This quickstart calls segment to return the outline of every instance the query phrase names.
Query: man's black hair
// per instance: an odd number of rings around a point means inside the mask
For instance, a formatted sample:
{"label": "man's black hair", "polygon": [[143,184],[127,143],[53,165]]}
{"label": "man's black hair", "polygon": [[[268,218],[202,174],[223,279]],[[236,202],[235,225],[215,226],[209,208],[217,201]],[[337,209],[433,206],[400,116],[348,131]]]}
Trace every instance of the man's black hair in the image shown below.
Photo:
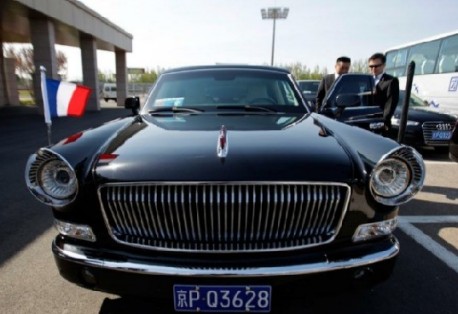
{"label": "man's black hair", "polygon": [[347,63],[351,63],[351,59],[350,58],[345,56],[340,56],[342,57],[337,58],[336,63],[340,62]]}
{"label": "man's black hair", "polygon": [[386,62],[386,56],[382,53],[375,53],[369,58],[369,62],[371,60],[380,59],[384,65]]}

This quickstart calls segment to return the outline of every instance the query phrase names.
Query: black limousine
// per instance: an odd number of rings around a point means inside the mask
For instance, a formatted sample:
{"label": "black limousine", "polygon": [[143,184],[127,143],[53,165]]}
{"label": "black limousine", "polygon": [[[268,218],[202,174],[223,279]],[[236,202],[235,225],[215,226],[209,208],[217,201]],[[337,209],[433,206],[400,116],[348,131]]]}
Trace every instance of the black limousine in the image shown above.
{"label": "black limousine", "polygon": [[127,99],[126,104],[135,114],[85,131],[70,141],[64,139],[55,145],[41,148],[30,156],[25,171],[26,184],[35,197],[52,208],[58,233],[51,245],[60,274],[69,281],[84,287],[125,296],[164,296],[170,298],[170,310],[189,312],[268,312],[284,287],[292,285],[304,290],[311,279],[327,280],[337,275],[344,284],[363,281],[371,285],[386,279],[392,271],[400,246],[392,231],[396,228],[399,205],[408,202],[422,187],[426,171],[422,158],[414,149],[360,128],[353,127],[309,111],[290,72],[279,68],[258,66],[217,65],[182,68],[166,71],[160,77],[141,108],[137,97]]}

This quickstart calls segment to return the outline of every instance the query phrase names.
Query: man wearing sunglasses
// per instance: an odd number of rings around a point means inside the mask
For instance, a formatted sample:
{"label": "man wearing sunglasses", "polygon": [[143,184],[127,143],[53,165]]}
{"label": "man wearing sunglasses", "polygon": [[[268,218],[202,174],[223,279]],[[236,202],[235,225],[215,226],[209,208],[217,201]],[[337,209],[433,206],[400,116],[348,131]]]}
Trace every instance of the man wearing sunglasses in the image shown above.
{"label": "man wearing sunglasses", "polygon": [[369,69],[374,78],[374,102],[380,106],[383,111],[384,129],[384,134],[387,134],[391,128],[391,120],[399,100],[399,82],[397,78],[387,74],[384,72],[385,68],[386,56],[382,53],[375,53],[368,60]]}

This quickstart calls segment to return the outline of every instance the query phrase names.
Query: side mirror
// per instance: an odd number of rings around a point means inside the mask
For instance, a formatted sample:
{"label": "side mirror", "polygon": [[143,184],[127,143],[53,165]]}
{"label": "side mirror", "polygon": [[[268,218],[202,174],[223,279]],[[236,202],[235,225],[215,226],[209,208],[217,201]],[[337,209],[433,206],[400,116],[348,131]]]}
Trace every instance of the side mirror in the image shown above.
{"label": "side mirror", "polygon": [[140,98],[138,97],[128,97],[130,98],[126,98],[124,107],[127,109],[131,109],[133,114],[133,115],[137,115],[139,113],[140,103]]}
{"label": "side mirror", "polygon": [[359,95],[357,94],[341,94],[336,96],[336,106],[340,108],[352,107],[356,107],[361,106],[361,99]]}

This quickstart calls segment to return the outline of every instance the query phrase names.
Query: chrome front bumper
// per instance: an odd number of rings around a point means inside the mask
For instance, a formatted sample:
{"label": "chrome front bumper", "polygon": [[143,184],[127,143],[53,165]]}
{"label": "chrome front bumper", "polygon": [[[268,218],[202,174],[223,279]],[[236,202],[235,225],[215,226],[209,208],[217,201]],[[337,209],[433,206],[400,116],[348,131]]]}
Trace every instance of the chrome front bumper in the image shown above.
{"label": "chrome front bumper", "polygon": [[267,277],[301,275],[314,274],[332,271],[349,269],[359,267],[375,264],[396,257],[400,250],[398,241],[394,236],[390,240],[390,245],[385,247],[381,250],[364,251],[364,253],[356,253],[344,258],[336,258],[332,259],[325,257],[318,262],[302,263],[298,263],[290,265],[235,268],[201,268],[197,267],[169,266],[151,263],[151,262],[146,263],[140,260],[129,260],[124,256],[118,256],[111,254],[106,257],[101,258],[100,251],[89,248],[61,242],[53,241],[52,247],[57,262],[78,265],[89,268],[104,269],[102,270],[157,276],[206,277],[223,277],[232,278],[255,277]]}

